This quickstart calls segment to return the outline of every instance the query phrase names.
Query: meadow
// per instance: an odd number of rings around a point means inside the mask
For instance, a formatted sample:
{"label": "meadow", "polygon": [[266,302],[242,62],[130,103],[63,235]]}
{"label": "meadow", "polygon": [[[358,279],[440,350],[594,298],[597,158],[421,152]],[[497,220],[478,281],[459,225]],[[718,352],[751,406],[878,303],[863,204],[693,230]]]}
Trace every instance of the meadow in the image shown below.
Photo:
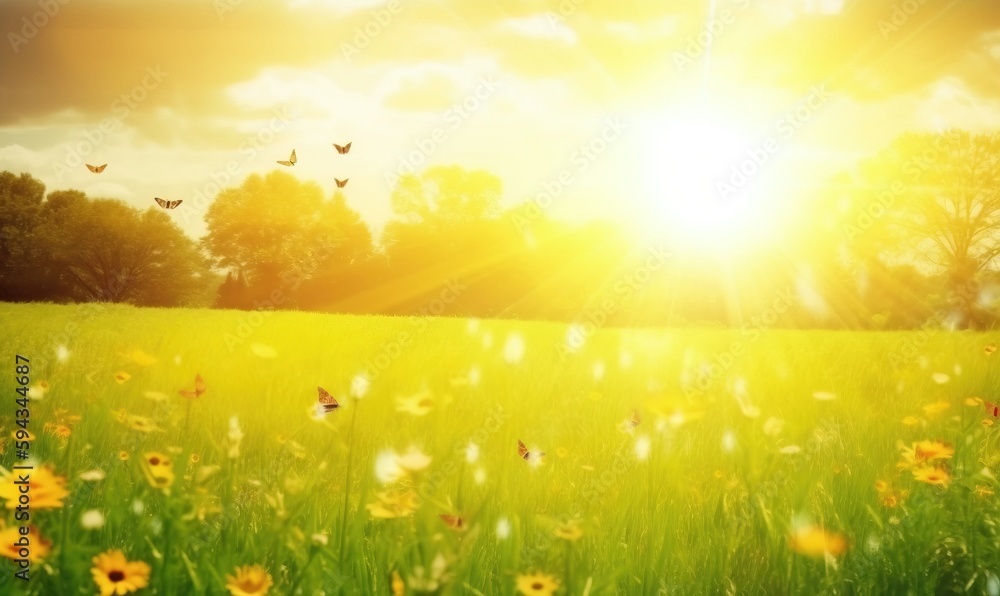
{"label": "meadow", "polygon": [[[536,322],[86,306],[2,304],[0,352],[8,363],[0,388],[8,397],[0,414],[4,469],[23,462],[16,457],[16,354],[29,359],[32,550],[29,581],[15,579],[16,562],[4,561],[3,593],[56,594],[130,593],[183,594],[718,594],[869,594],[1000,593],[999,431],[982,400],[996,401],[998,355],[991,353],[995,335],[943,331],[871,332],[714,329],[603,329],[576,335],[567,349],[568,324]],[[4,476],[0,492],[8,507],[2,537],[16,538],[14,476]],[[341,406],[325,416],[316,414],[317,386],[328,390]],[[204,379],[204,392],[194,391],[196,374]],[[17,558],[6,543],[0,554]]]}

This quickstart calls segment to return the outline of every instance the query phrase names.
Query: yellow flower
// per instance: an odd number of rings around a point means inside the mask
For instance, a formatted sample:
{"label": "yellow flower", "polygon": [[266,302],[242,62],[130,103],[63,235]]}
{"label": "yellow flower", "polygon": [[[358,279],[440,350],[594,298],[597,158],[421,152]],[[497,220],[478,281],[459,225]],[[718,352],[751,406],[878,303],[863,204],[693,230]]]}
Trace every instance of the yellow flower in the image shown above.
{"label": "yellow flower", "polygon": [[993,420],[989,419],[984,419],[981,424],[985,427],[989,427],[993,425],[994,424]]}
{"label": "yellow flower", "polygon": [[163,430],[151,419],[147,417],[135,415],[128,415],[123,423],[131,429],[144,433],[159,432]]}
{"label": "yellow flower", "polygon": [[554,535],[559,538],[572,542],[577,540],[582,537],[583,533],[579,526],[572,522],[558,526],[554,531]]}
{"label": "yellow flower", "polygon": [[21,493],[20,488],[24,484],[20,482],[21,476],[28,476],[28,487],[30,498],[30,506],[32,510],[41,509],[59,508],[63,507],[63,501],[69,494],[65,487],[67,482],[65,477],[56,475],[49,464],[25,474],[18,474],[14,472],[7,472],[0,479],[0,498],[7,500],[7,509],[13,509],[17,507]]}
{"label": "yellow flower", "polygon": [[270,574],[262,567],[258,565],[236,567],[235,575],[226,575],[226,586],[232,596],[262,596],[267,593],[269,589],[273,584]]}
{"label": "yellow flower", "polygon": [[791,548],[796,552],[806,556],[820,558],[828,554],[837,557],[844,553],[847,548],[847,541],[845,537],[839,534],[825,531],[822,527],[810,525],[798,529],[789,535],[789,541]]}
{"label": "yellow flower", "polygon": [[916,426],[920,421],[919,419],[913,416],[908,416],[902,419],[902,424],[906,426]]}
{"label": "yellow flower", "polygon": [[403,581],[398,572],[395,569],[392,573],[391,582],[392,596],[405,596],[405,585]]}
{"label": "yellow flower", "polygon": [[126,372],[122,371],[118,371],[114,376],[115,381],[119,384],[123,384],[128,381],[132,377]]}
{"label": "yellow flower", "polygon": [[141,561],[130,562],[120,550],[109,550],[92,558],[94,566],[91,570],[92,576],[100,591],[101,596],[120,596],[140,590],[148,585],[151,571],[149,565]]}
{"label": "yellow flower", "polygon": [[564,458],[568,455],[568,451],[566,448],[562,447],[558,447],[556,451],[557,456],[560,458]]}
{"label": "yellow flower", "polygon": [[931,404],[929,404],[923,407],[924,411],[928,417],[933,417],[950,408],[950,403],[944,400],[940,400]]}
{"label": "yellow flower", "polygon": [[993,495],[995,492],[988,487],[984,485],[979,485],[977,484],[974,490],[974,494],[979,497],[984,498]]}
{"label": "yellow flower", "polygon": [[888,508],[895,508],[905,500],[909,495],[909,491],[905,490],[899,490],[893,489],[886,481],[878,480],[875,485],[876,490],[880,493],[880,500],[883,505]]}
{"label": "yellow flower", "polygon": [[[19,525],[7,527],[4,521],[0,519],[0,555],[14,561],[20,558],[19,547],[14,545],[22,536]],[[28,528],[27,538],[30,544],[28,559],[30,563],[37,563],[44,559],[50,552],[51,542],[43,538],[40,534],[37,527],[31,524]]]}
{"label": "yellow flower", "polygon": [[417,507],[417,494],[411,490],[407,490],[401,493],[395,494],[388,492],[381,492],[376,495],[376,501],[368,504],[366,506],[372,516],[380,519],[390,519],[411,516]]}
{"label": "yellow flower", "polygon": [[972,407],[977,407],[982,404],[982,399],[978,397],[969,397],[964,400],[965,405]]}
{"label": "yellow flower", "polygon": [[554,577],[548,575],[538,574],[532,574],[528,575],[518,575],[516,579],[516,586],[519,592],[526,596],[552,596],[559,587],[559,585]]}
{"label": "yellow flower", "polygon": [[119,458],[121,461],[125,461],[129,460],[130,456],[128,452],[123,450],[119,452]]}
{"label": "yellow flower", "polygon": [[131,361],[140,366],[151,366],[157,362],[156,358],[144,352],[143,350],[137,348],[128,353],[123,353],[119,352],[119,355],[126,359]]}
{"label": "yellow flower", "polygon": [[158,452],[149,452],[144,454],[144,459],[142,463],[142,470],[149,484],[155,488],[167,488],[171,486],[175,478],[172,460],[165,454]]}
{"label": "yellow flower", "polygon": [[408,413],[417,416],[424,416],[430,412],[434,403],[431,392],[426,389],[410,396],[396,397],[396,411]]}
{"label": "yellow flower", "polygon": [[189,456],[189,462],[192,464],[197,464],[200,460],[200,456],[196,453],[191,453]]}
{"label": "yellow flower", "polygon": [[938,441],[933,441],[925,440],[916,444],[914,448],[918,461],[928,461],[936,459],[951,459],[954,454],[954,447]]}
{"label": "yellow flower", "polygon": [[946,488],[950,485],[951,478],[946,469],[929,466],[923,466],[912,471],[914,478],[919,481],[929,484]]}

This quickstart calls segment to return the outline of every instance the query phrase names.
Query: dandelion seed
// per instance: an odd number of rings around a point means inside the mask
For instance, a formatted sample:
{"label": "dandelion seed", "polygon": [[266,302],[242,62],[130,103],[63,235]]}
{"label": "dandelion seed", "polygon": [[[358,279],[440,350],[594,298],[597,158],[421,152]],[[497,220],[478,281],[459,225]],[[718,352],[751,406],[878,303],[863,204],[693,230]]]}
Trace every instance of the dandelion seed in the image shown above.
{"label": "dandelion seed", "polygon": [[57,361],[61,363],[65,362],[69,359],[70,353],[67,347],[63,345],[59,345],[56,350],[56,355]]}
{"label": "dandelion seed", "polygon": [[505,359],[508,364],[515,365],[519,363],[523,358],[525,353],[525,343],[523,338],[516,333],[509,335],[505,344],[503,354]]}
{"label": "dandelion seed", "polygon": [[763,426],[763,431],[765,435],[773,437],[779,435],[783,430],[785,423],[783,420],[775,417],[769,417],[765,422]]}
{"label": "dandelion seed", "polygon": [[466,461],[470,464],[474,464],[479,459],[480,451],[478,446],[474,443],[470,442],[466,447],[465,452]]}
{"label": "dandelion seed", "polygon": [[499,542],[507,539],[510,535],[511,531],[511,525],[509,521],[506,517],[502,517],[498,519],[496,527],[496,536]]}
{"label": "dandelion seed", "polygon": [[368,392],[370,385],[369,379],[363,374],[357,374],[352,381],[350,391],[351,396],[357,399],[362,399]]}
{"label": "dandelion seed", "polygon": [[938,384],[944,384],[949,382],[950,376],[944,373],[937,372],[930,375],[933,381]]}
{"label": "dandelion seed", "polygon": [[592,374],[595,381],[599,381],[603,379],[605,374],[605,365],[603,361],[597,361],[593,366]]}
{"label": "dandelion seed", "polygon": [[405,475],[404,471],[398,463],[398,456],[393,450],[385,450],[378,454],[375,461],[375,477],[383,484],[388,484],[397,481]]}
{"label": "dandelion seed", "polygon": [[105,524],[105,517],[99,510],[91,509],[83,513],[81,517],[81,525],[84,529],[91,530],[96,530],[102,528]]}
{"label": "dandelion seed", "polygon": [[92,482],[100,481],[105,479],[106,475],[104,471],[99,469],[94,469],[92,470],[86,471],[79,474],[78,477],[82,480]]}
{"label": "dandelion seed", "polygon": [[737,443],[735,435],[732,431],[727,431],[723,434],[722,441],[722,447],[723,451],[728,452],[732,452],[735,448]]}
{"label": "dandelion seed", "polygon": [[651,447],[651,443],[648,437],[644,436],[640,436],[635,443],[634,449],[636,457],[640,461],[646,461],[650,455]]}

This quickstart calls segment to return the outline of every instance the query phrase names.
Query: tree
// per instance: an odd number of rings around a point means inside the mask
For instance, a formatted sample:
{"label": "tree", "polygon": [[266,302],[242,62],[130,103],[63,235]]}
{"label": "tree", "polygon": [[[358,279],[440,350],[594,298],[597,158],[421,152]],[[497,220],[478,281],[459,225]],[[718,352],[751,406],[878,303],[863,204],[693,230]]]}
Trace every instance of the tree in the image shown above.
{"label": "tree", "polygon": [[29,300],[38,298],[38,279],[34,274],[31,234],[38,222],[45,189],[42,183],[25,172],[18,176],[11,172],[5,171],[0,174],[0,300]]}
{"label": "tree", "polygon": [[949,296],[949,307],[960,321],[971,328],[984,326],[988,314],[979,300],[983,274],[991,268],[1000,254],[1000,133],[974,135],[963,131],[903,135],[886,150],[863,164],[860,171],[869,219],[888,228],[885,238],[893,241],[883,252],[883,258],[889,261],[914,262],[930,273],[944,275]]}
{"label": "tree", "polygon": [[366,258],[372,251],[370,232],[357,213],[347,207],[341,193],[336,194],[331,202],[324,201],[320,187],[313,183],[303,183],[283,172],[273,172],[265,177],[252,175],[239,187],[224,190],[207,210],[206,221],[209,232],[202,242],[218,266],[236,273],[248,283],[251,302],[265,299],[277,290],[288,296],[295,293],[303,282],[315,276],[320,269],[335,263],[349,263]]}
{"label": "tree", "polygon": [[143,212],[112,199],[87,200],[82,193],[53,193],[52,204],[43,209],[44,219],[35,232],[38,237],[44,239],[50,265],[68,289],[72,298],[82,301],[124,302],[147,306],[170,306],[190,304],[197,301],[211,280],[206,262],[196,246],[163,211],[151,208]]}

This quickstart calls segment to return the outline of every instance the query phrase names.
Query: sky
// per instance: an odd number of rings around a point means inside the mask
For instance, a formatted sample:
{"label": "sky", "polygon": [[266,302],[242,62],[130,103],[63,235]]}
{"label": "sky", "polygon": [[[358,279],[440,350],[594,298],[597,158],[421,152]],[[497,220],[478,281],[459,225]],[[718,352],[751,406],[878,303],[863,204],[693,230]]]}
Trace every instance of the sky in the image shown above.
{"label": "sky", "polygon": [[[397,174],[442,163],[489,171],[502,178],[506,206],[533,201],[554,218],[622,218],[652,236],[678,225],[693,235],[767,232],[789,201],[803,200],[828,177],[879,151],[904,131],[961,128],[979,131],[1000,129],[1000,4],[992,0],[614,0],[419,1],[415,0],[62,0],[7,0],[0,3],[4,47],[0,49],[0,169],[32,173],[51,191],[71,188],[145,208],[157,197],[187,202],[172,215],[192,237],[204,234],[203,213],[218,189],[279,168],[294,147],[299,161],[290,171],[333,194],[335,178],[349,178],[344,197],[377,230],[392,216],[389,197]],[[353,142],[350,153],[340,156],[331,144]],[[83,164],[110,164],[102,174],[91,174]]]}

